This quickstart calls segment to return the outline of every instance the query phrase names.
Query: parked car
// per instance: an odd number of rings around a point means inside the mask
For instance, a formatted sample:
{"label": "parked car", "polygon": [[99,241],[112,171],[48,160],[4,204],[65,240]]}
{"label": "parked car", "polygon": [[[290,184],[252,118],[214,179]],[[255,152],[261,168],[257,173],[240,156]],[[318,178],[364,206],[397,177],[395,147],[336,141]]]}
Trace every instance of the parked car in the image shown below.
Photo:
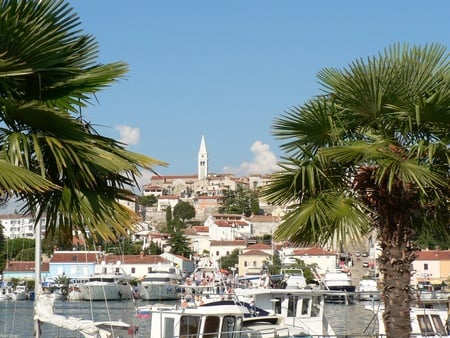
{"label": "parked car", "polygon": [[355,251],[354,255],[357,257],[360,257],[361,256],[361,252],[359,251]]}
{"label": "parked car", "polygon": [[362,267],[369,267],[369,262],[368,261],[364,261],[362,264]]}
{"label": "parked car", "polygon": [[370,254],[366,251],[365,251],[363,252],[362,253],[362,257],[368,257],[369,255]]}

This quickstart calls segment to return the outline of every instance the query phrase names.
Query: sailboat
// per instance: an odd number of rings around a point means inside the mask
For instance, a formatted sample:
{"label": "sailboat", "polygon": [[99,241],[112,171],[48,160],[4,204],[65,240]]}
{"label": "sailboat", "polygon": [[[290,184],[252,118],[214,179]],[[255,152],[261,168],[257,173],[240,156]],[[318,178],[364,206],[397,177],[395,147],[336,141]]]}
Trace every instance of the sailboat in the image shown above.
{"label": "sailboat", "polygon": [[92,320],[88,320],[84,319],[59,315],[55,313],[55,294],[42,293],[41,282],[41,233],[40,222],[37,222],[35,232],[35,289],[34,312],[34,323],[35,327],[34,337],[41,338],[41,324],[47,323],[60,328],[78,332],[86,338],[111,338],[128,337],[133,336],[136,332],[138,328],[121,321],[108,321],[96,322]]}

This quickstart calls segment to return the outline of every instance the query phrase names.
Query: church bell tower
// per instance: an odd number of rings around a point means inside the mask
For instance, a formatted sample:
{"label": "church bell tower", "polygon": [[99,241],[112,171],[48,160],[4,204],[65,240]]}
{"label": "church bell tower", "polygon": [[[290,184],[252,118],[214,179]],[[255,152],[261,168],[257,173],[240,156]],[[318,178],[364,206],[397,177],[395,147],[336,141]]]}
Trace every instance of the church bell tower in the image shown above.
{"label": "church bell tower", "polygon": [[198,154],[198,180],[200,180],[207,177],[208,175],[208,156],[204,137],[202,135],[201,142]]}

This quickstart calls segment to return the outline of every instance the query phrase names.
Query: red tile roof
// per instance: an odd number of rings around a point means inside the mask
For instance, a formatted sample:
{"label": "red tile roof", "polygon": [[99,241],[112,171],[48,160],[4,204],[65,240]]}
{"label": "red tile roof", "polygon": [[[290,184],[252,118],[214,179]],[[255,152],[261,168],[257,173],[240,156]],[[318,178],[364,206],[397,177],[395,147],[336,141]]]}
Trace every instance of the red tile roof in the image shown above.
{"label": "red tile roof", "polygon": [[233,240],[235,241],[230,240],[226,241],[226,240],[219,241],[215,240],[211,240],[210,242],[210,246],[246,246],[246,241],[244,240]]}
{"label": "red tile roof", "polygon": [[239,255],[242,256],[269,256],[269,254],[268,253],[261,250],[250,250],[246,252],[245,252]]}
{"label": "red tile roof", "polygon": [[51,263],[93,263],[97,262],[97,253],[95,252],[87,252],[69,251],[71,252],[63,251],[55,251],[52,256],[50,260]]}
{"label": "red tile roof", "polygon": [[272,249],[272,246],[271,245],[267,245],[262,243],[256,243],[258,244],[250,245],[249,244],[248,249]]}
{"label": "red tile roof", "polygon": [[429,260],[427,261],[434,260],[450,260],[450,250],[425,250],[417,253],[416,261],[419,260]]}
{"label": "red tile roof", "polygon": [[101,258],[108,264],[115,264],[120,261],[123,264],[147,264],[170,263],[169,261],[162,257],[158,255],[142,255],[144,256],[138,255],[107,255]]}
{"label": "red tile roof", "polygon": [[335,255],[336,253],[335,251],[331,251],[327,250],[317,247],[314,247],[310,248],[302,248],[296,249],[293,251],[293,255],[296,256],[307,256],[305,255],[314,256],[324,256]]}
{"label": "red tile roof", "polygon": [[[7,272],[24,272],[35,271],[35,262],[33,261],[8,261],[4,270],[2,271]],[[49,263],[42,263],[41,266],[41,272],[49,272]]]}

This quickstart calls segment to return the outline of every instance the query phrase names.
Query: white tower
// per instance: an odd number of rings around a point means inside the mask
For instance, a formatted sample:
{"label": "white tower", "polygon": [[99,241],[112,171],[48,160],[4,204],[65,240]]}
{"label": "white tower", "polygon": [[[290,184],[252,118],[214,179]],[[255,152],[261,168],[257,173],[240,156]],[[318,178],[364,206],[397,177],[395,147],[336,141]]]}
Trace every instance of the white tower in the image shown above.
{"label": "white tower", "polygon": [[202,136],[201,142],[198,155],[198,180],[200,180],[207,177],[208,175],[208,156],[205,141],[204,136]]}

